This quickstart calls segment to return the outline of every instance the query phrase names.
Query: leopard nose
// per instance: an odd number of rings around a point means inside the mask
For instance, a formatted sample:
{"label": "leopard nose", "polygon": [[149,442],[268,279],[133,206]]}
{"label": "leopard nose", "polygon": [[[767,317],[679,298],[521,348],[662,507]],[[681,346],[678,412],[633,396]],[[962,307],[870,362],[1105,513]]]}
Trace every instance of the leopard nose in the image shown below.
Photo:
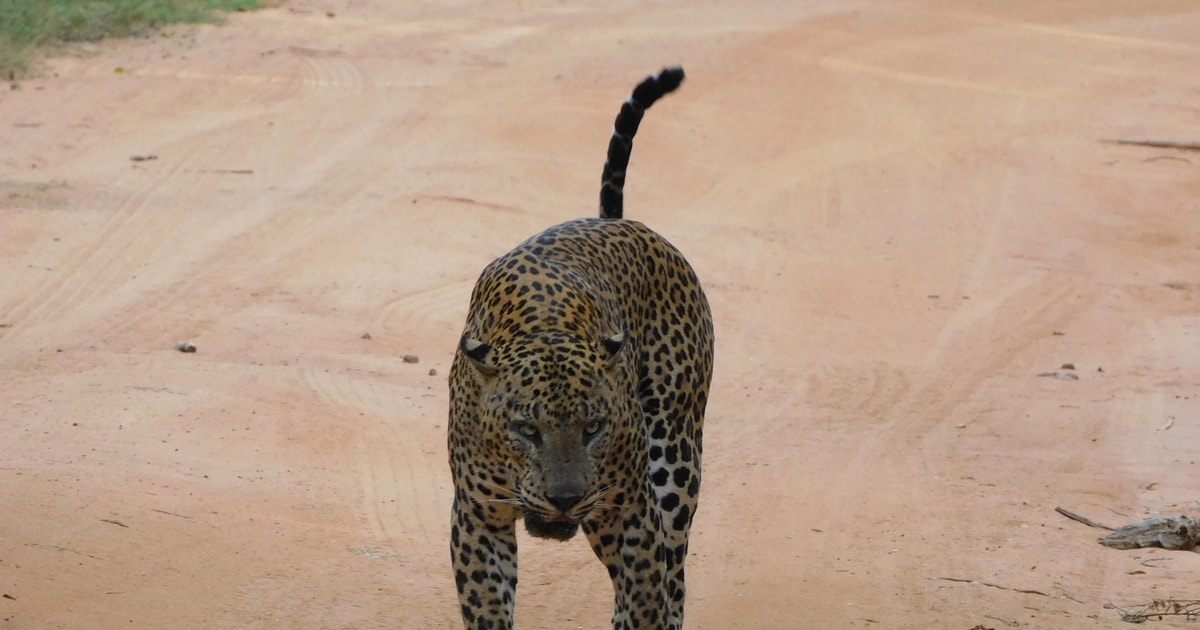
{"label": "leopard nose", "polygon": [[568,511],[582,500],[583,496],[581,494],[569,493],[565,493],[560,495],[547,495],[548,501],[564,513]]}

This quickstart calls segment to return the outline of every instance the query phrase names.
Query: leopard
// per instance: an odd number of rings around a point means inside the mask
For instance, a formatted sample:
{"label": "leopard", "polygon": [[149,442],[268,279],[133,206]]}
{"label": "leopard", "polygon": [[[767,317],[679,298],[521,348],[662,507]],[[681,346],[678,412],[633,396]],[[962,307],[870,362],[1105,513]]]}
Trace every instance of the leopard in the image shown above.
{"label": "leopard", "polygon": [[683,83],[683,68],[669,67],[637,84],[615,119],[601,179],[599,216],[570,220],[540,232],[484,267],[472,291],[468,312],[449,375],[448,452],[454,492],[450,529],[452,566],[464,628],[476,630],[512,629],[516,601],[518,521],[532,537],[566,541],[582,530],[595,555],[607,569],[614,595],[613,630],[683,629],[686,557],[701,484],[702,432],[713,368],[714,328],[710,305],[693,268],[675,246],[641,223],[623,218],[625,176],[635,136],[646,109]]}

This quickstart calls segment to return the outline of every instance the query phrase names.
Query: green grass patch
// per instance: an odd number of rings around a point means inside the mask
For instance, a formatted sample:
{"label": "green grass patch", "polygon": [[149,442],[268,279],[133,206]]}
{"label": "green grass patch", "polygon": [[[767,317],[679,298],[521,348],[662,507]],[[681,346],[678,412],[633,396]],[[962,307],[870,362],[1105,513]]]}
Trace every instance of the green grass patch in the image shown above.
{"label": "green grass patch", "polygon": [[26,72],[31,66],[34,51],[41,47],[58,42],[96,41],[109,37],[123,37],[143,34],[168,24],[211,22],[217,20],[223,11],[240,11],[256,9],[265,3],[261,0],[0,0],[0,75],[6,78]]}

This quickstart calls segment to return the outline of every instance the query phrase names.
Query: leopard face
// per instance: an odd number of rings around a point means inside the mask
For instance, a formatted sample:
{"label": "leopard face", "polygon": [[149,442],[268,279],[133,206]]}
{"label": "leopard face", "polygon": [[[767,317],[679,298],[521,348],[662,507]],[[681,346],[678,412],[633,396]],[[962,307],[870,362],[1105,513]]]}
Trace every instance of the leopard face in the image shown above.
{"label": "leopard face", "polygon": [[595,511],[607,509],[621,471],[609,453],[628,444],[628,432],[641,430],[633,385],[620,354],[625,340],[623,334],[597,341],[574,335],[542,335],[495,349],[465,336],[462,343],[479,387],[479,425],[488,442],[499,447],[489,451],[498,457],[495,469],[506,471],[503,483],[492,482],[504,500],[521,508],[527,530],[535,536],[565,540],[573,536],[582,522]]}

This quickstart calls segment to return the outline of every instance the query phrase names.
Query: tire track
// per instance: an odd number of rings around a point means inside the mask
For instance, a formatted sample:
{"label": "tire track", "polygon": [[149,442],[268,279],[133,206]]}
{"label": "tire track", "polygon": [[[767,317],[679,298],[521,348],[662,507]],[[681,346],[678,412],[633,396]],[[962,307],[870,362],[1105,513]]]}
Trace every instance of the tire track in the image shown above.
{"label": "tire track", "polygon": [[[78,305],[97,302],[106,305],[88,309],[98,319],[112,318],[111,310],[124,308],[137,314],[105,328],[106,335],[114,328],[127,331],[155,316],[158,309],[151,305],[144,309],[130,308],[140,294],[155,292],[155,303],[172,303],[192,288],[191,279],[164,278],[161,271],[149,268],[157,254],[172,247],[171,241],[147,236],[158,233],[181,233],[179,229],[164,229],[164,222],[189,220],[187,216],[172,218],[172,213],[163,210],[177,206],[186,191],[213,189],[227,176],[204,171],[204,167],[226,163],[227,158],[244,156],[249,141],[241,129],[247,124],[258,124],[255,112],[240,126],[205,129],[167,142],[163,159],[119,175],[107,188],[120,192],[89,201],[90,209],[105,215],[89,244],[74,249],[71,256],[51,276],[5,307],[0,315],[6,323],[41,322],[53,313],[62,324],[61,314],[78,312]],[[261,108],[263,100],[277,100],[296,90],[297,78],[284,76],[257,76],[199,73],[179,69],[148,67],[130,73],[142,77],[156,77],[168,80],[261,84],[257,90],[202,90],[196,93],[203,102],[190,101],[187,108],[203,108],[221,100],[221,107],[230,107],[229,96],[235,96],[233,104]],[[162,102],[148,101],[143,107],[162,108]],[[163,291],[146,284],[167,283]],[[68,325],[81,326],[86,322],[75,320]]]}
{"label": "tire track", "polygon": [[[384,303],[370,325],[392,337],[428,340],[444,331],[444,322],[448,320],[457,322],[461,317],[452,317],[447,314],[460,314],[465,317],[468,306],[468,298],[474,281],[435,285],[413,291]],[[453,334],[457,339],[457,330]]]}
{"label": "tire track", "polygon": [[359,488],[356,510],[360,521],[375,541],[391,545],[402,543],[427,544],[442,533],[441,514],[432,508],[444,500],[442,489],[446,485],[440,456],[445,450],[430,447],[444,439],[438,429],[440,423],[430,422],[437,397],[420,386],[395,385],[380,379],[362,378],[305,367],[301,368],[305,382],[314,393],[334,409],[341,410],[341,415],[358,436],[354,446],[353,464]]}
{"label": "tire track", "polygon": [[829,57],[821,60],[820,65],[824,68],[837,73],[871,77],[896,82],[938,87],[996,95],[1045,100],[1054,98],[1055,93],[1047,91],[1037,91],[946,76],[900,70],[853,60]]}
{"label": "tire track", "polygon": [[[228,163],[245,152],[245,142],[215,142],[205,133],[188,140],[189,149],[182,153],[173,150],[165,178],[154,174],[156,182],[144,189],[130,194],[127,203],[130,217],[108,237],[102,251],[79,263],[82,268],[91,270],[70,293],[62,297],[60,308],[69,308],[75,304],[103,302],[107,297],[108,307],[91,309],[108,335],[144,331],[151,322],[164,322],[164,313],[176,312],[189,318],[195,313],[183,312],[193,301],[188,297],[196,291],[197,277],[190,272],[197,268],[216,268],[220,266],[199,264],[203,259],[221,256],[206,253],[204,240],[191,239],[187,244],[176,244],[158,235],[165,234],[183,235],[188,231],[185,227],[195,223],[196,217],[185,212],[164,212],[186,202],[193,191],[218,188],[227,175],[210,172],[202,167]],[[165,258],[165,253],[171,253],[177,261],[172,267],[157,268],[155,263]],[[185,255],[179,250],[191,250]]]}
{"label": "tire track", "polygon": [[112,281],[116,276],[128,274],[134,260],[145,259],[134,255],[139,238],[146,226],[156,220],[151,208],[159,196],[169,197],[169,191],[196,177],[186,168],[194,162],[196,153],[202,150],[200,140],[192,140],[185,148],[182,159],[170,163],[164,167],[162,175],[148,179],[109,209],[104,199],[99,200],[97,211],[107,214],[91,243],[80,248],[65,261],[53,277],[7,308],[2,317],[8,323],[39,322],[73,312],[77,306],[103,293],[111,293],[124,283]]}
{"label": "tire track", "polygon": [[884,417],[911,393],[910,376],[901,368],[885,362],[878,362],[865,370],[836,370],[810,375],[807,380],[809,390],[803,398],[819,409],[833,411],[838,416],[847,416],[853,418],[871,418]]}
{"label": "tire track", "polygon": [[336,413],[357,437],[353,445],[353,461],[347,467],[357,471],[358,488],[359,492],[356,505],[347,505],[358,513],[358,518],[367,528],[373,541],[390,540],[393,534],[380,508],[382,497],[394,490],[396,485],[395,477],[389,479],[384,476],[391,468],[378,462],[373,444],[378,441],[379,436],[372,431],[380,412],[374,404],[375,397],[368,382],[309,366],[298,368],[309,389],[332,409],[341,413]]}
{"label": "tire track", "polygon": [[[150,78],[179,83],[184,82],[207,84],[204,88],[190,92],[202,101],[189,102],[189,107],[201,110],[212,107],[214,102],[236,93],[238,105],[261,108],[293,98],[301,94],[305,81],[303,71],[292,66],[293,61],[285,59],[277,59],[259,66],[264,71],[258,73],[236,72],[208,72],[187,68],[169,66],[136,68],[128,71],[133,77]],[[247,85],[254,87],[246,90]]]}
{"label": "tire track", "polygon": [[336,88],[341,91],[362,92],[366,83],[363,76],[354,62],[344,57],[340,51],[332,50],[321,50],[297,47],[290,47],[289,52],[303,58],[305,65],[305,77],[302,82],[308,88]]}
{"label": "tire track", "polygon": [[[158,304],[189,304],[188,294],[209,290],[228,291],[230,286],[273,291],[311,261],[310,250],[319,240],[336,240],[371,228],[367,226],[379,204],[374,198],[373,183],[387,175],[390,164],[358,164],[352,157],[368,150],[373,142],[388,142],[392,133],[404,137],[423,120],[423,116],[411,113],[396,120],[386,117],[373,118],[347,132],[316,129],[310,130],[311,140],[297,142],[296,156],[311,152],[320,156],[310,160],[290,156],[271,172],[254,176],[262,181],[244,193],[243,209],[225,216],[219,224],[208,227],[184,276],[178,274],[162,280],[149,299]],[[163,310],[149,307],[135,310],[113,326],[121,331],[139,330],[161,319]],[[240,138],[232,142],[209,163],[218,163],[226,155],[244,155],[253,148],[253,138]],[[230,175],[199,173],[197,183],[211,188]],[[289,160],[301,162],[300,168],[288,171]],[[194,310],[179,315],[194,320]],[[272,189],[292,191],[282,197]],[[275,158],[270,155],[259,158],[267,162]]]}
{"label": "tire track", "polygon": [[1018,355],[1048,336],[1050,331],[1064,328],[1093,302],[1094,298],[1080,289],[1078,279],[1049,276],[1038,281],[1017,281],[983,304],[958,309],[923,359],[924,372],[936,376],[924,385],[915,388],[914,397],[900,408],[904,415],[911,416],[920,410],[923,414],[949,417],[988,376],[1003,374]]}
{"label": "tire track", "polygon": [[[1056,42],[1069,42],[1078,46],[1087,46],[1126,50],[1132,48],[1141,48],[1193,54],[1200,52],[1200,45],[1187,43],[1120,35],[1111,35],[1046,24],[985,15],[948,11],[939,11],[937,15],[955,20],[960,22],[988,26],[1007,31],[1020,31],[1051,39]],[[1078,16],[1081,20],[1085,16]]]}

